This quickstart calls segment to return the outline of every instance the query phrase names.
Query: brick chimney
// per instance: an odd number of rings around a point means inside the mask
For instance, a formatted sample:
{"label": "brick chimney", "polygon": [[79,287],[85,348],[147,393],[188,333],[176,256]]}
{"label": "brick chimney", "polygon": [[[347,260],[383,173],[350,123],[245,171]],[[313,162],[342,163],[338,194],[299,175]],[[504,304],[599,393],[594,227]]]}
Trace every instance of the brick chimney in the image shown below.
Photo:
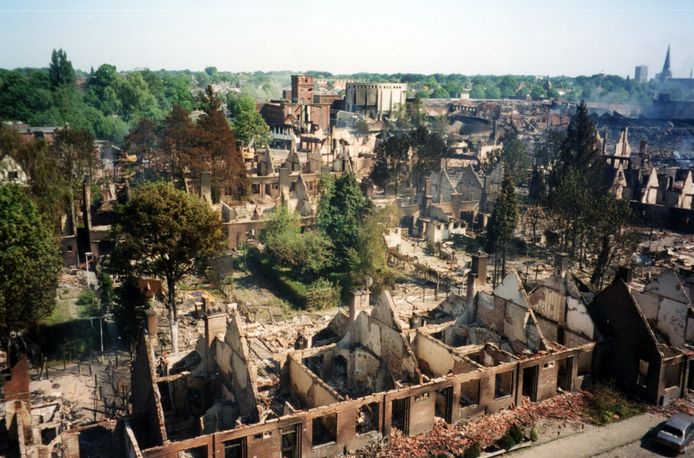
{"label": "brick chimney", "polygon": [[482,253],[471,254],[471,267],[470,274],[474,274],[476,279],[475,283],[477,287],[482,287],[486,285],[487,273],[487,265],[488,259],[486,255]]}
{"label": "brick chimney", "polygon": [[156,336],[158,331],[158,322],[156,313],[153,309],[149,309],[145,312],[146,314],[146,329],[149,336]]}
{"label": "brick chimney", "polygon": [[627,285],[631,283],[633,279],[633,273],[632,269],[626,266],[619,266],[617,270],[616,277],[617,278],[621,279]]}
{"label": "brick chimney", "polygon": [[350,292],[349,303],[349,317],[351,321],[355,320],[358,315],[361,311],[366,311],[369,309],[370,299],[370,293],[368,289],[364,289],[360,290],[353,290]]}
{"label": "brick chimney", "polygon": [[557,252],[559,253],[555,253],[554,260],[554,273],[562,278],[566,276],[568,270],[569,262],[569,254],[561,252]]}
{"label": "brick chimney", "polygon": [[227,321],[227,314],[223,312],[217,312],[215,313],[206,314],[204,318],[205,330],[205,336],[206,348],[209,349],[214,339],[217,335],[226,331]]}
{"label": "brick chimney", "polygon": [[476,286],[477,280],[477,275],[470,271],[467,276],[466,293],[467,293],[466,298],[466,306],[468,310],[472,310],[474,306],[474,300],[477,290]]}

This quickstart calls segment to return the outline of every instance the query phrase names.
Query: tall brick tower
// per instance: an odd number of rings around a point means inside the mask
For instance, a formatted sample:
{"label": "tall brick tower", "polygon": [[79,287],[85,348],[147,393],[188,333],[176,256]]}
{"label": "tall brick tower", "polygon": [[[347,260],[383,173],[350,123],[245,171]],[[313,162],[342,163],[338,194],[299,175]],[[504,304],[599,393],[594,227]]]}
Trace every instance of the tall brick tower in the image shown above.
{"label": "tall brick tower", "polygon": [[313,90],[314,78],[310,76],[300,75],[291,75],[292,91],[292,95],[291,100],[293,103],[310,104],[313,102]]}

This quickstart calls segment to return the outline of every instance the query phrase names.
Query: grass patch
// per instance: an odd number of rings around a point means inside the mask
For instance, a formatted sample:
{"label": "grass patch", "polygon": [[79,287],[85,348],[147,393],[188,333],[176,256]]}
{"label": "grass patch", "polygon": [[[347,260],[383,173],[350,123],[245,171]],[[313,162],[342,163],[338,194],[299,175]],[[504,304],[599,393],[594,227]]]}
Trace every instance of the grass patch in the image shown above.
{"label": "grass patch", "polygon": [[257,251],[249,252],[248,260],[255,264],[262,273],[276,284],[278,288],[285,296],[289,302],[293,304],[296,308],[313,310],[338,306],[340,299],[340,288],[332,281],[320,278],[308,284],[294,278],[294,273],[291,268],[277,266],[273,261]]}
{"label": "grass patch", "polygon": [[597,384],[591,391],[591,396],[589,399],[589,415],[590,421],[596,425],[600,426],[619,421],[626,418],[641,414],[645,411],[645,406],[641,404],[628,399],[625,394],[610,384]]}
{"label": "grass patch", "polygon": [[[88,318],[41,326],[36,334],[32,339],[40,346],[45,357],[51,360],[60,360],[64,359],[73,360],[87,358],[91,352],[100,352],[99,320],[93,320],[93,324]],[[107,327],[104,325],[104,344],[108,345]]]}
{"label": "grass patch", "polygon": [[42,320],[42,324],[49,325],[64,323],[73,319],[73,308],[71,299],[64,299],[58,301],[50,316]]}

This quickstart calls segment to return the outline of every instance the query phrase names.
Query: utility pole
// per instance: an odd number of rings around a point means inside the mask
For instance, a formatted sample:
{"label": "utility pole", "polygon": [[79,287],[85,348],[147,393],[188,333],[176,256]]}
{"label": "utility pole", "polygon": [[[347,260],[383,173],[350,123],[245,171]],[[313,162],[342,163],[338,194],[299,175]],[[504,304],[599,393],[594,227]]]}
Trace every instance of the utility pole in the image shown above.
{"label": "utility pole", "polygon": [[92,256],[92,252],[85,252],[85,271],[87,288],[90,289],[89,272],[89,265],[90,257]]}

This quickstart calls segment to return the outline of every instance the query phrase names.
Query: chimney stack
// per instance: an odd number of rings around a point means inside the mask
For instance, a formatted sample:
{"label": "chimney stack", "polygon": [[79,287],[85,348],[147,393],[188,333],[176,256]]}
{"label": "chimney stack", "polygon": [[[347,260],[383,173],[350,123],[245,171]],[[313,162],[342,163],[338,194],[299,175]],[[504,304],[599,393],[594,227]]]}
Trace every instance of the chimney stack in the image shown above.
{"label": "chimney stack", "polygon": [[368,289],[361,290],[353,290],[350,292],[349,307],[349,315],[350,321],[354,321],[358,315],[361,311],[365,311],[369,309],[370,299],[370,294]]}
{"label": "chimney stack", "polygon": [[616,277],[616,278],[620,278],[626,284],[632,283],[633,275],[632,269],[626,266],[619,266],[617,270]]}
{"label": "chimney stack", "polygon": [[640,162],[639,166],[642,168],[646,166],[648,161],[647,156],[648,142],[645,138],[640,141],[639,148],[639,156]]}
{"label": "chimney stack", "polygon": [[557,252],[559,253],[555,253],[554,260],[554,266],[555,274],[563,278],[566,276],[568,270],[569,262],[569,254],[561,252]]}
{"label": "chimney stack", "polygon": [[206,348],[209,349],[215,337],[219,334],[225,332],[227,323],[226,322],[227,314],[223,312],[218,312],[210,314],[206,314],[204,318],[205,330],[205,336]]}
{"label": "chimney stack", "polygon": [[470,271],[467,276],[466,293],[467,293],[466,300],[466,306],[468,310],[472,310],[474,306],[474,299],[477,291],[476,290],[477,275]]}
{"label": "chimney stack", "polygon": [[158,330],[158,324],[156,312],[152,309],[148,309],[146,312],[146,326],[147,334],[150,336],[156,337]]}
{"label": "chimney stack", "polygon": [[477,287],[482,287],[486,285],[487,273],[487,262],[488,260],[486,255],[482,253],[471,254],[471,269],[470,274],[475,274],[475,282]]}

